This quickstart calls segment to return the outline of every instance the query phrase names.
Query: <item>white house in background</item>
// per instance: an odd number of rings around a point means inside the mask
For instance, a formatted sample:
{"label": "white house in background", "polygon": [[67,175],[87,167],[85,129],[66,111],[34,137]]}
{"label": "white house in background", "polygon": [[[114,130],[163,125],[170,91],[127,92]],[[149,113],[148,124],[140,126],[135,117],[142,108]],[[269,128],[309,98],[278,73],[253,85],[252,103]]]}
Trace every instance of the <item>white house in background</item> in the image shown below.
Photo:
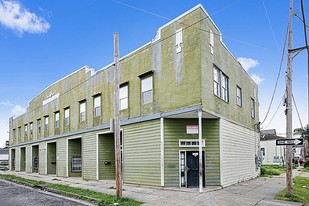
{"label": "white house in background", "polygon": [[279,139],[286,138],[281,136],[277,136],[275,128],[271,130],[261,130],[260,145],[263,157],[262,160],[262,164],[265,165],[284,165],[285,151],[285,146],[276,146],[276,140]]}

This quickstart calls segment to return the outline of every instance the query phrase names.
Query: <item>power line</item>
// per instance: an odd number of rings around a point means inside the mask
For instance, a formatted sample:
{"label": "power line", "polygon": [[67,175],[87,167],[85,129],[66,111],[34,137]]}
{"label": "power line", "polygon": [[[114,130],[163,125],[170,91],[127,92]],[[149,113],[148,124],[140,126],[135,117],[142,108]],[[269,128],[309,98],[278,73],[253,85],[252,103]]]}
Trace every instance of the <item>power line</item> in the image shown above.
{"label": "power line", "polygon": [[279,49],[276,37],[271,23],[267,10],[265,5],[264,0],[261,0],[266,14],[270,28],[271,28],[272,33],[277,49],[278,51]]}
{"label": "power line", "polygon": [[274,114],[273,115],[265,128],[269,128],[268,127],[276,115],[283,101],[284,97],[284,95],[281,99],[280,103],[278,105]]}
{"label": "power line", "polygon": [[266,113],[265,117],[261,123],[262,124],[264,123],[267,118],[271,108],[274,98],[277,88],[279,79],[281,73],[282,67],[285,51],[287,39],[288,29],[286,31],[286,37],[284,43],[284,47],[283,47],[281,59],[278,73],[275,85],[272,96],[268,109]]}
{"label": "power line", "polygon": [[301,127],[302,129],[303,127],[303,126],[300,116],[296,103],[295,98],[294,100],[294,96],[292,93],[292,97],[294,104],[295,108],[297,112],[298,117]]}

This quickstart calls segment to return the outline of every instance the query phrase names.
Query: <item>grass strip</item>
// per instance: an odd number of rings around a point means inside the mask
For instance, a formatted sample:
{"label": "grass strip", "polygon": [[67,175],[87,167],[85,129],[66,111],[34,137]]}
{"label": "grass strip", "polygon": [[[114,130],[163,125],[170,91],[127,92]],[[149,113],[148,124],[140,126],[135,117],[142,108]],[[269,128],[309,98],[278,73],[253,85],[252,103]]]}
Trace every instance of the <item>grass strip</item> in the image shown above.
{"label": "grass strip", "polygon": [[277,165],[262,165],[261,168],[261,176],[264,177],[268,177],[275,176],[285,173],[286,169],[285,167]]}
{"label": "grass strip", "polygon": [[293,186],[294,192],[292,196],[288,196],[287,193],[287,189],[285,189],[278,193],[275,199],[282,200],[297,202],[300,202],[305,204],[309,204],[309,178],[303,177],[294,177],[293,180],[294,184]]}
{"label": "grass strip", "polygon": [[100,206],[115,206],[113,205],[122,206],[138,206],[143,203],[127,198],[117,198],[116,196],[94,191],[87,189],[76,188],[65,185],[49,183],[42,181],[33,180],[24,178],[13,175],[5,174],[0,174],[0,179],[2,179],[35,188],[37,188],[65,196],[83,200],[89,202],[96,204]]}

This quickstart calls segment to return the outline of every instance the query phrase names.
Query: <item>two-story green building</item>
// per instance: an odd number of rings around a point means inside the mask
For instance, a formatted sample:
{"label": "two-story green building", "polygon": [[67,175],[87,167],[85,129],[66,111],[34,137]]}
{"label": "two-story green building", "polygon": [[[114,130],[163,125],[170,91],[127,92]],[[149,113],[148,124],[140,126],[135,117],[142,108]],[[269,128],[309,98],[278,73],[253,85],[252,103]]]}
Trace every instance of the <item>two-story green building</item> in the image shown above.
{"label": "two-story green building", "polygon": [[[120,96],[119,100],[120,106],[123,182],[141,185],[177,187],[198,187],[199,127],[202,131],[203,169],[204,185],[218,185],[225,186],[255,177],[259,174],[256,159],[259,149],[258,87],[222,42],[221,33],[202,6],[198,5],[160,28],[152,41],[120,59]],[[81,177],[87,180],[115,179],[115,158],[113,124],[114,80],[114,65],[112,64],[96,71],[86,66],[52,84],[30,101],[26,113],[18,117],[10,119],[10,169],[29,173],[52,174],[62,177]]]}

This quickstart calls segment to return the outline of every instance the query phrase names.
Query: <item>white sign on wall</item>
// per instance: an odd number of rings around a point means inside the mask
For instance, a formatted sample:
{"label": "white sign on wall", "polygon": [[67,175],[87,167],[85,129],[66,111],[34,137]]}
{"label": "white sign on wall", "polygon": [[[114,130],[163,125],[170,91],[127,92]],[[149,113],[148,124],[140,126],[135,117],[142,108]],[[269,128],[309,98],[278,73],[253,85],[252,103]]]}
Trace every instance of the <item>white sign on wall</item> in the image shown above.
{"label": "white sign on wall", "polygon": [[186,125],[186,133],[189,134],[198,134],[198,125]]}

